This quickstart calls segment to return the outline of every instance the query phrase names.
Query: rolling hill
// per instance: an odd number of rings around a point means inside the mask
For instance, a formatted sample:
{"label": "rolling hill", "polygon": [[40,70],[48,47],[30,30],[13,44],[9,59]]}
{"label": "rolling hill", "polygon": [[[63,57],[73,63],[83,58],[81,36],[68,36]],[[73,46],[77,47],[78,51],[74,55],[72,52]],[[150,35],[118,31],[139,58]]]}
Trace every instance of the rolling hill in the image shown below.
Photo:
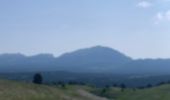
{"label": "rolling hill", "polygon": [[84,88],[79,86],[69,86],[65,88],[54,86],[37,85],[29,83],[20,83],[12,81],[8,81],[0,80],[0,100],[109,100],[105,98],[97,96],[87,91],[85,87]]}
{"label": "rolling hill", "polygon": [[39,85],[28,83],[21,83],[13,81],[0,80],[0,100],[169,100],[170,96],[170,85],[164,85],[156,87],[143,89],[126,89],[123,91],[119,88],[111,87],[106,89],[104,93],[102,88],[97,88],[85,86],[83,86],[69,85],[64,88],[60,86],[53,86]]}

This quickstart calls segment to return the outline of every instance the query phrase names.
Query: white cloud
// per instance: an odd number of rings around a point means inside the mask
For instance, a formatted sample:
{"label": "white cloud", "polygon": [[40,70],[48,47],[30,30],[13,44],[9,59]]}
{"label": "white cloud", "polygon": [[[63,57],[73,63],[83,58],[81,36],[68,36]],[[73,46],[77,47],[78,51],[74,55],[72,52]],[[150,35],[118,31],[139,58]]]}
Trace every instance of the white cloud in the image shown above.
{"label": "white cloud", "polygon": [[162,13],[158,12],[160,13],[157,13],[156,18],[159,20],[163,20],[164,17]]}
{"label": "white cloud", "polygon": [[157,24],[163,21],[169,21],[170,23],[170,10],[169,10],[165,12],[160,12],[156,14],[155,19],[156,19],[155,22]]}
{"label": "white cloud", "polygon": [[144,8],[148,8],[152,6],[152,3],[151,3],[147,1],[142,1],[138,3],[137,6],[138,7]]}
{"label": "white cloud", "polygon": [[170,10],[165,13],[165,18],[170,21]]}

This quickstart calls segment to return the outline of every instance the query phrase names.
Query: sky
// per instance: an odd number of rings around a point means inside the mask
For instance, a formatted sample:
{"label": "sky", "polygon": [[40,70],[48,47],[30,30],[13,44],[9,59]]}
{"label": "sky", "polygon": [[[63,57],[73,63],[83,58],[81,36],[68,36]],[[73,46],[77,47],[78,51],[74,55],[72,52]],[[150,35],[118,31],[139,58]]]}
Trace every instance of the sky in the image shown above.
{"label": "sky", "polygon": [[66,52],[75,51],[73,50],[100,45],[110,47],[119,51],[133,58],[170,58],[170,0],[0,0],[0,53],[21,53],[27,55],[33,55],[41,53],[51,53],[58,56]]}

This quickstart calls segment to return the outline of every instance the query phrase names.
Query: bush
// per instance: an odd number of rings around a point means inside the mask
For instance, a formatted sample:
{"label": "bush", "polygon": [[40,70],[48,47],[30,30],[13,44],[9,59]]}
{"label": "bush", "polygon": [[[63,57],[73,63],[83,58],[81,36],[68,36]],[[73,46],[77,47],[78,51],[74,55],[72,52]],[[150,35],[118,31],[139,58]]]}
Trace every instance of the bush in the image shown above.
{"label": "bush", "polygon": [[42,75],[40,73],[36,73],[33,78],[33,83],[38,84],[42,84],[43,80]]}

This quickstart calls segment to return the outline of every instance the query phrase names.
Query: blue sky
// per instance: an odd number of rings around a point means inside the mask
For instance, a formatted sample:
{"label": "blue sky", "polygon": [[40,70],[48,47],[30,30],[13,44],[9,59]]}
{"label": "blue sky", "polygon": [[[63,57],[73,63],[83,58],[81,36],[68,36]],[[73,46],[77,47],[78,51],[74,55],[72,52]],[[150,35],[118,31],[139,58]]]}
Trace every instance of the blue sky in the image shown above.
{"label": "blue sky", "polygon": [[170,4],[170,0],[0,0],[0,53],[22,53],[28,55],[32,55],[40,53],[51,53],[57,56],[63,53],[76,50],[76,49],[89,47],[97,45],[101,45],[110,47],[118,50],[134,58],[170,58]]}

